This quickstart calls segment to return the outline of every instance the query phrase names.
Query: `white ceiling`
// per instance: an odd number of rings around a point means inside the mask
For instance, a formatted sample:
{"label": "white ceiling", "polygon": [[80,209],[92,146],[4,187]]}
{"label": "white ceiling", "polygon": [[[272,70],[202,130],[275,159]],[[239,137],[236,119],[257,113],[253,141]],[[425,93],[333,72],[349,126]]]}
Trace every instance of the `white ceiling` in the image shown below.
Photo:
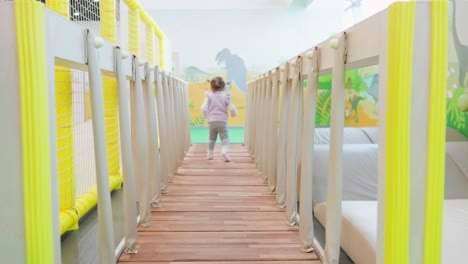
{"label": "white ceiling", "polygon": [[[294,2],[298,0],[145,0],[140,0],[141,3],[146,10],[159,9],[205,9],[265,9],[276,9],[287,8]],[[305,0],[299,0],[300,2]]]}

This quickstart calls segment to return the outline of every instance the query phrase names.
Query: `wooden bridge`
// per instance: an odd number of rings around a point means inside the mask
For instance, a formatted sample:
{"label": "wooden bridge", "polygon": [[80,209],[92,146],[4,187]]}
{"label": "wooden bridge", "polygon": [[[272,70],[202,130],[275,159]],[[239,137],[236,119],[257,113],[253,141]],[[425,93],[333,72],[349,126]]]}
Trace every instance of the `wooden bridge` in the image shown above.
{"label": "wooden bridge", "polygon": [[246,149],[240,145],[231,145],[231,154],[232,162],[226,164],[216,148],[217,155],[214,160],[206,160],[206,145],[194,145],[190,149],[169,188],[169,193],[163,196],[163,208],[153,209],[151,227],[139,227],[139,251],[137,255],[123,254],[119,263],[157,263],[162,264],[215,263],[226,264],[249,263],[274,264],[278,263],[299,264],[316,264],[321,263],[315,253],[301,253],[297,227],[289,227],[286,223],[284,212],[276,206],[275,196],[271,195],[261,175],[258,175],[255,165]]}

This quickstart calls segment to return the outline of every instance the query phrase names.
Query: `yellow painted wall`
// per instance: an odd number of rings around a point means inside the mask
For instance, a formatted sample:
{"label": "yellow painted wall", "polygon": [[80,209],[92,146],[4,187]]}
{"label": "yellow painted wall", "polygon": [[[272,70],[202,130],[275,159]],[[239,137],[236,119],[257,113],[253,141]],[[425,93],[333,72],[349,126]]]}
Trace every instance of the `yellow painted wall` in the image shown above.
{"label": "yellow painted wall", "polygon": [[[188,87],[189,91],[190,117],[191,126],[207,126],[207,122],[202,116],[201,107],[205,99],[205,92],[211,92],[210,88],[210,84],[207,82],[200,83],[190,83]],[[233,84],[230,91],[231,95],[231,100],[237,109],[238,113],[236,117],[230,117],[228,123],[229,126],[245,126],[245,97],[243,93]]]}

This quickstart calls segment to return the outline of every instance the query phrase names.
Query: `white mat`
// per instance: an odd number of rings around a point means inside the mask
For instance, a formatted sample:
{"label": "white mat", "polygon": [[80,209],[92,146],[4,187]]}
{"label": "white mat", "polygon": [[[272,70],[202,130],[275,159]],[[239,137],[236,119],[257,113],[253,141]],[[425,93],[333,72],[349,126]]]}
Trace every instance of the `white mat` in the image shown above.
{"label": "white mat", "polygon": [[[378,146],[375,144],[345,144],[343,147],[343,193],[342,200],[377,200],[378,168]],[[458,142],[456,143],[447,143],[447,148],[445,172],[445,199],[468,199],[468,142]],[[314,204],[325,202],[327,198],[327,187],[329,166],[328,162],[329,156],[329,145],[316,145],[314,154],[313,183],[313,196]]]}
{"label": "white mat", "polygon": [[[377,228],[377,202],[373,201],[344,201],[342,204],[342,213],[343,217],[342,224],[342,236],[341,245],[343,249],[356,264],[375,264]],[[468,248],[468,200],[445,200],[444,204],[442,264],[466,263],[466,252]],[[323,203],[316,206],[314,210],[315,216],[324,227],[326,224],[326,204]]]}

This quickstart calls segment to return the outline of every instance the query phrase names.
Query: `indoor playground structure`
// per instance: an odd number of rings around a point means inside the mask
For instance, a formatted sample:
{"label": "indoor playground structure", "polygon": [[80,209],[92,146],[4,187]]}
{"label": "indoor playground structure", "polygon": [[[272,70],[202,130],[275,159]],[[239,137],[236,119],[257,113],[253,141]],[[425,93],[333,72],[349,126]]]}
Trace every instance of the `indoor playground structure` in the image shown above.
{"label": "indoor playground structure", "polygon": [[[247,83],[233,83],[229,91],[239,110],[239,118],[230,120],[232,162],[226,163],[220,157],[206,161],[206,122],[199,110],[210,83],[187,81],[213,77],[194,69],[184,78],[175,74],[171,43],[163,30],[137,0],[0,0],[0,122],[4,124],[0,138],[3,188],[0,194],[0,263],[70,263],[66,251],[78,252],[73,263],[175,263],[267,264],[340,263],[374,264],[465,263],[468,238],[468,35],[463,0],[445,0],[396,2],[371,17],[314,45],[274,68],[257,76],[249,76]],[[216,57],[220,61],[235,55],[222,51]]]}
{"label": "indoor playground structure", "polygon": [[[340,246],[355,263],[462,263],[465,254],[468,214],[468,172],[465,161],[468,156],[466,138],[456,136],[450,128],[446,133],[446,100],[449,32],[448,1],[395,3],[376,15],[299,55],[285,64],[262,75],[249,83],[247,102],[246,144],[271,190],[276,192],[277,205],[284,207],[289,225],[299,225],[299,236],[303,251],[316,250],[325,263],[340,263]],[[316,106],[319,75],[333,72],[331,102],[344,102],[345,94],[345,70],[377,64],[379,68],[379,128],[344,129],[344,103],[332,103],[330,129],[315,128]],[[326,244],[318,246],[314,236],[314,221],[318,221],[326,230]],[[466,89],[458,101],[459,111],[466,111]],[[465,78],[460,77],[460,86],[466,87]],[[467,70],[460,66],[460,76]],[[303,89],[303,80],[307,80],[307,88]],[[360,41],[364,33],[366,42]],[[446,134],[459,139],[446,138]]]}

